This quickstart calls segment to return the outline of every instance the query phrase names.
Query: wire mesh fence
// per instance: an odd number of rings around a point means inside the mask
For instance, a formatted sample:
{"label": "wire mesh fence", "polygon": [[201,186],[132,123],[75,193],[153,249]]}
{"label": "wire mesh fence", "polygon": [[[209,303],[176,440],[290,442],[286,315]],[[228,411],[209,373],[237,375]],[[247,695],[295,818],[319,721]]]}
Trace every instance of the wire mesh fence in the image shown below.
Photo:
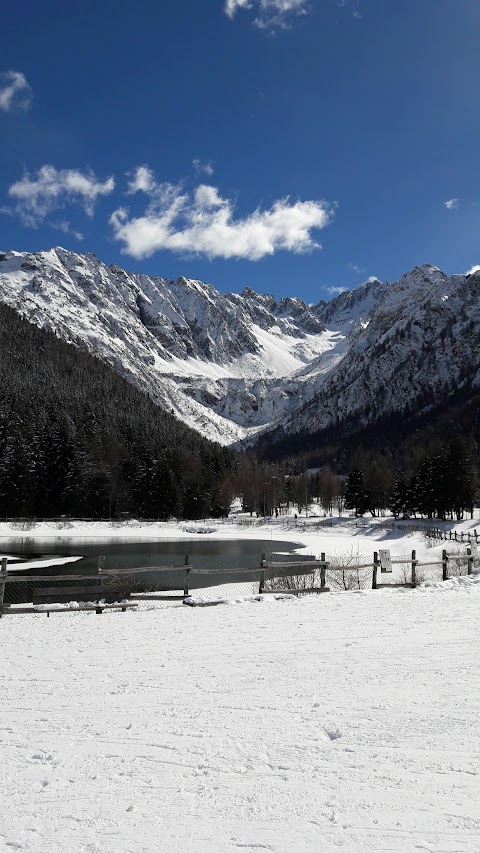
{"label": "wire mesh fence", "polygon": [[[384,587],[413,586],[420,582],[419,576],[418,561],[410,555],[405,554],[397,557],[392,561],[388,571],[383,568],[381,564],[377,564],[376,588]],[[441,566],[439,563],[440,581],[442,573]]]}
{"label": "wire mesh fence", "polygon": [[8,576],[4,585],[3,604],[9,606],[46,603],[56,601],[67,601],[89,600],[93,601],[108,600],[121,600],[129,594],[129,585],[122,580],[121,585],[111,583],[107,584],[103,583],[101,579],[89,576],[75,577],[68,576],[51,578],[23,577],[16,576],[13,578]]}
{"label": "wire mesh fence", "polygon": [[[296,556],[292,560],[284,555],[272,555],[273,559],[267,562],[265,569],[265,579],[264,590],[270,592],[280,591],[304,593],[327,591],[344,591],[372,588],[372,566],[361,565],[359,558],[343,565],[339,565],[327,555],[322,554],[320,560],[308,556],[300,558]],[[289,567],[288,562],[294,563]]]}
{"label": "wire mesh fence", "polygon": [[448,547],[448,577],[455,577],[468,575],[473,566],[472,558],[469,552],[469,548],[466,553],[464,548],[453,546]]}
{"label": "wire mesh fence", "polygon": [[372,589],[372,569],[359,568],[348,566],[346,567],[326,568],[324,573],[318,568],[308,571],[295,573],[290,570],[273,569],[266,572],[264,591],[269,592],[296,592],[303,593],[327,591],[345,591],[357,589]]}
{"label": "wire mesh fence", "polygon": [[326,570],[326,583],[331,591],[367,590],[372,588],[372,570],[369,568],[357,568],[353,566],[348,566],[334,569]]}
{"label": "wire mesh fence", "polygon": [[216,585],[199,587],[195,587],[190,590],[190,597],[195,600],[200,600],[204,602],[214,601],[247,599],[255,597],[259,594],[259,582],[258,578],[248,581],[221,583]]}
{"label": "wire mesh fence", "polygon": [[23,605],[43,601],[48,594],[52,599],[76,601],[80,596],[85,600],[86,590],[91,601],[111,599],[114,593],[121,599],[123,594],[137,600],[149,600],[166,601],[181,600],[188,596],[200,597],[205,600],[233,597],[249,597],[259,593],[259,579],[260,569],[202,570],[195,571],[193,567],[164,570],[160,566],[137,571],[107,571],[92,575],[59,574],[46,576],[15,573],[7,573],[3,581],[0,573],[0,591],[3,595],[3,604],[8,606]]}

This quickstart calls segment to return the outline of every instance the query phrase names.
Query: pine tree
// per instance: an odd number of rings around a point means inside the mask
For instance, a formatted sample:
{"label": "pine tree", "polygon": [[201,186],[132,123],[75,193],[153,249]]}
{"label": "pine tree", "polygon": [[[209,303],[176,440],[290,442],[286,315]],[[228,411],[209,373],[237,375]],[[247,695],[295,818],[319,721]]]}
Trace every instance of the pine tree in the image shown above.
{"label": "pine tree", "polygon": [[473,507],[475,499],[476,487],[474,467],[465,442],[461,439],[457,439],[451,442],[445,460],[444,480],[449,510],[456,516],[457,520],[461,520],[465,511],[473,512]]}
{"label": "pine tree", "polygon": [[408,513],[409,499],[409,486],[406,478],[404,474],[398,474],[394,480],[394,485],[390,500],[390,508],[395,518],[398,518],[401,514],[404,518]]}
{"label": "pine tree", "polygon": [[221,483],[233,465],[234,455],[228,450],[208,441],[160,409],[148,398],[100,361],[27,322],[5,305],[0,305],[0,497],[0,516],[90,515],[108,517],[126,512],[158,517],[182,514],[182,496],[196,492],[195,512],[201,515],[222,511],[217,497]]}
{"label": "pine tree", "polygon": [[355,516],[361,515],[369,509],[370,500],[365,488],[363,472],[355,468],[350,471],[345,486],[344,502],[345,508],[355,510]]}

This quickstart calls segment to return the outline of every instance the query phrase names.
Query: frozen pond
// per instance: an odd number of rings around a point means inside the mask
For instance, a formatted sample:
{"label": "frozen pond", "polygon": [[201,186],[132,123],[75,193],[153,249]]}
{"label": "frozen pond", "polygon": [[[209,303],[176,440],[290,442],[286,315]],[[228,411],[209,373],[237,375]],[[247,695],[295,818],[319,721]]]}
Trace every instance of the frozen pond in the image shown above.
{"label": "frozen pond", "polygon": [[[118,570],[124,572],[131,568],[165,566],[178,566],[177,570],[157,572],[151,567],[147,573],[141,575],[141,580],[151,585],[162,585],[166,587],[183,589],[185,574],[183,567],[187,553],[194,568],[213,569],[215,574],[190,572],[190,589],[236,582],[250,581],[255,577],[241,569],[259,568],[262,554],[274,551],[292,553],[300,545],[291,541],[269,540],[262,539],[234,540],[195,539],[141,543],[135,542],[102,541],[94,543],[78,540],[73,544],[36,542],[33,537],[26,537],[4,546],[10,555],[24,558],[82,555],[82,560],[68,565],[35,570],[35,574],[96,574],[100,556],[104,559],[103,565],[105,570]],[[239,569],[232,573],[218,574],[218,569]]]}

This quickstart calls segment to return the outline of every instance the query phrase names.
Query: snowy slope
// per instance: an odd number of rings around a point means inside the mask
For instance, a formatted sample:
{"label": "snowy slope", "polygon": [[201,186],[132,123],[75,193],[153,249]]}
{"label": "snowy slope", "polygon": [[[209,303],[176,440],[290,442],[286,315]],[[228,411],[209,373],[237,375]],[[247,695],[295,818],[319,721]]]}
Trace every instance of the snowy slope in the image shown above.
{"label": "snowy slope", "polygon": [[234,444],[276,427],[288,433],[323,429],[347,418],[364,424],[388,412],[427,408],[439,396],[465,384],[478,385],[480,365],[480,275],[448,277],[437,268],[427,265],[417,267],[395,283],[371,281],[330,301],[308,306],[298,298],[275,299],[247,288],[240,294],[222,294],[209,284],[183,278],[173,281],[127,272],[116,265],[107,267],[93,255],[81,255],[59,248],[34,254],[12,252],[0,253],[0,299],[18,310],[24,317],[98,356],[151,396],[153,400],[210,438],[225,444]]}
{"label": "snowy slope", "polygon": [[478,641],[479,577],[417,590],[333,594],[286,601],[265,601],[202,609],[151,604],[131,613],[6,616],[2,620],[2,702],[0,786],[3,791],[0,852],[51,853],[243,853],[248,850],[275,853],[414,853],[477,853],[480,849],[478,708],[480,700]]}
{"label": "snowy slope", "polygon": [[269,422],[289,407],[298,387],[285,385],[285,380],[329,348],[330,337],[317,314],[299,299],[284,299],[277,305],[272,297],[258,295],[248,288],[241,295],[220,293],[208,284],[181,278],[174,282],[126,272],[116,265],[108,268],[93,255],[80,255],[58,248],[34,254],[11,252],[0,254],[0,298],[29,320],[88,350],[107,362],[147,393],[156,401],[211,438],[227,444],[243,438],[252,429]]}
{"label": "snowy slope", "polygon": [[329,372],[322,386],[308,403],[283,424],[286,433],[320,430],[349,419],[358,425],[371,423],[383,415],[394,412],[424,411],[459,388],[480,387],[480,278],[479,274],[447,276],[435,267],[424,265],[403,276],[398,282],[383,284],[369,313],[352,330],[344,358]]}

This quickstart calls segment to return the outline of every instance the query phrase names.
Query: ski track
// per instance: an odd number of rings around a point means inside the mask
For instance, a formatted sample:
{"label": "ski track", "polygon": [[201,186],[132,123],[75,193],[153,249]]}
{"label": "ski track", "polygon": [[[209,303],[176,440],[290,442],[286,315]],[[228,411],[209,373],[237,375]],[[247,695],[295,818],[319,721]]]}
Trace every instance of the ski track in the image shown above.
{"label": "ski track", "polygon": [[0,735],[1,853],[14,850],[56,853],[111,853],[272,851],[278,853],[311,851],[469,853],[480,850],[480,775],[478,625],[479,583],[445,590],[329,595],[277,602],[267,607],[260,602],[196,610],[176,605],[119,613],[5,617],[0,622],[2,650]]}

